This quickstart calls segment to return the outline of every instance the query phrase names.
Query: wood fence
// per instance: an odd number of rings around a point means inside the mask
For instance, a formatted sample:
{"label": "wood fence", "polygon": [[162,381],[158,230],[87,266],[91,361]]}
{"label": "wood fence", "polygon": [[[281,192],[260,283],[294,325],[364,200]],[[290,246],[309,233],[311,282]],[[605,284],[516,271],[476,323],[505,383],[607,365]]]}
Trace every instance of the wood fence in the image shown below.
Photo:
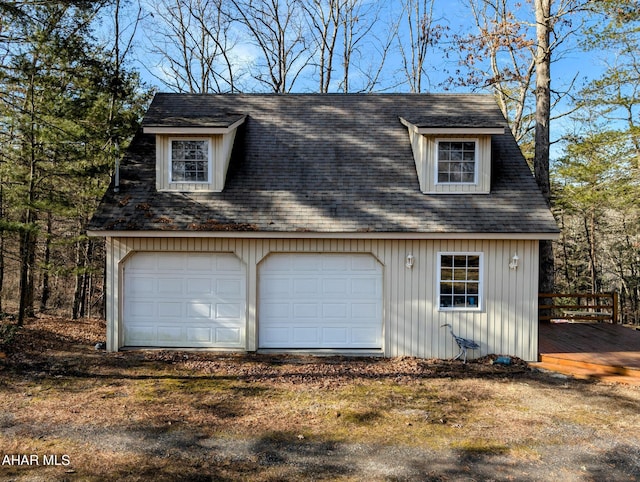
{"label": "wood fence", "polygon": [[586,322],[586,321],[597,322],[601,322],[618,323],[618,293],[613,292],[611,293],[541,293],[538,295],[539,303],[539,321],[546,321],[556,320]]}

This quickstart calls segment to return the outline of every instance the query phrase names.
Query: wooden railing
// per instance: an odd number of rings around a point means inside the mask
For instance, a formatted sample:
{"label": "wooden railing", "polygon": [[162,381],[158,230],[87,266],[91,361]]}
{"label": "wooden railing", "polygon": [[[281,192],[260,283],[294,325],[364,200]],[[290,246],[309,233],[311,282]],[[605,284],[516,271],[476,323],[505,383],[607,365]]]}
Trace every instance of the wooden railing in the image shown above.
{"label": "wooden railing", "polygon": [[615,291],[611,293],[598,293],[594,294],[586,293],[541,293],[538,295],[539,301],[539,321],[559,320],[572,321],[590,321],[618,323],[618,295]]}

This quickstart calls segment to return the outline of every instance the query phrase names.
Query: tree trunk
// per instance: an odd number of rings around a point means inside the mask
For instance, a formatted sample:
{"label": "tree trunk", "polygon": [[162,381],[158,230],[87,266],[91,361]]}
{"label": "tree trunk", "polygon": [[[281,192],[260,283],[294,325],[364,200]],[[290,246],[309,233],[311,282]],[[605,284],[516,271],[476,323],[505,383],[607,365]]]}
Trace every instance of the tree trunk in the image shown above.
{"label": "tree trunk", "polygon": [[[3,312],[3,296],[4,274],[4,257],[5,235],[4,230],[0,230],[0,317]],[[0,219],[4,219],[4,209],[3,188],[2,179],[0,179]]]}
{"label": "tree trunk", "polygon": [[75,269],[76,271],[74,296],[72,312],[72,319],[78,319],[80,315],[83,282],[82,281],[82,274],[84,270],[84,260],[85,258],[82,254],[84,243],[82,239],[79,239],[76,244],[76,264]]}
{"label": "tree trunk", "polygon": [[[550,78],[550,72],[551,52],[549,43],[551,27],[550,20],[550,8],[551,0],[535,0],[536,34],[537,41],[536,64],[536,114],[534,172],[537,183],[545,199],[550,207],[550,188],[549,167],[550,133],[549,127],[551,103]],[[539,291],[544,292],[553,292],[554,286],[554,262],[553,245],[550,240],[541,240],[540,245],[539,274]]]}
{"label": "tree trunk", "polygon": [[50,211],[47,214],[47,233],[45,241],[45,247],[43,263],[44,267],[42,281],[40,307],[40,312],[46,312],[48,303],[51,293],[49,272],[49,268],[51,256],[52,223],[52,215]]}
{"label": "tree trunk", "polygon": [[34,278],[33,271],[33,264],[35,261],[35,244],[37,239],[35,233],[33,223],[26,222],[20,237],[20,270],[19,289],[20,293],[19,298],[18,325],[22,326],[26,318],[34,316],[33,299],[34,292],[33,287]]}

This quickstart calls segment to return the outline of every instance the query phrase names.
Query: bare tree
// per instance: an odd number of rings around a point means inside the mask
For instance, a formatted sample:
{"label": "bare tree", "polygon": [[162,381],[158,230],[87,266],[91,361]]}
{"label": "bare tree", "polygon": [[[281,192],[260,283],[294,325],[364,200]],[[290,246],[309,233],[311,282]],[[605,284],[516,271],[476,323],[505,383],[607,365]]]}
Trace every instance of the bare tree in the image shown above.
{"label": "bare tree", "polygon": [[402,66],[411,92],[418,93],[424,90],[423,80],[429,81],[426,62],[429,50],[439,42],[446,31],[446,27],[438,23],[434,16],[435,0],[402,0],[402,11],[408,36],[408,44],[406,45],[399,39],[399,48],[402,59]]}
{"label": "bare tree", "polygon": [[[398,31],[398,22],[392,19],[380,29],[385,35],[381,37],[375,32],[382,22],[381,20],[384,10],[383,2],[366,2],[362,0],[344,0],[342,19],[342,55],[343,73],[339,88],[343,92],[347,93],[352,91],[369,92],[376,89],[385,64],[387,55]],[[354,82],[354,77],[360,82]]]}
{"label": "bare tree", "polygon": [[334,57],[336,50],[336,43],[339,36],[339,31],[346,0],[312,0],[308,4],[303,2],[303,7],[307,15],[307,21],[309,25],[311,39],[316,50],[317,60],[314,61],[318,70],[319,79],[319,85],[318,92],[325,93],[330,91],[332,76],[334,69]]}
{"label": "bare tree", "polygon": [[234,45],[230,32],[231,22],[228,13],[223,8],[223,0],[155,0],[152,4],[153,9],[149,37],[150,53],[160,58],[159,72],[151,72],[155,77],[168,88],[179,92],[202,93],[212,93],[233,92],[237,90],[236,81],[239,74],[231,56]]}
{"label": "bare tree", "polygon": [[229,0],[234,7],[234,18],[246,30],[250,42],[257,47],[260,52],[253,68],[252,77],[269,90],[278,93],[286,93],[292,90],[299,76],[309,65],[312,53],[309,51],[302,2],[298,0]]}
{"label": "bare tree", "polygon": [[[397,21],[393,20],[387,25],[382,25],[382,19],[385,6],[380,3],[372,3],[359,0],[313,0],[308,4],[303,3],[308,20],[309,30],[309,37],[315,50],[311,63],[318,70],[319,92],[328,92],[332,90],[347,92],[354,90],[361,91],[371,91],[379,86],[379,80],[383,70],[388,52],[397,32]],[[380,37],[379,32],[386,34]],[[332,88],[332,81],[336,84]]]}

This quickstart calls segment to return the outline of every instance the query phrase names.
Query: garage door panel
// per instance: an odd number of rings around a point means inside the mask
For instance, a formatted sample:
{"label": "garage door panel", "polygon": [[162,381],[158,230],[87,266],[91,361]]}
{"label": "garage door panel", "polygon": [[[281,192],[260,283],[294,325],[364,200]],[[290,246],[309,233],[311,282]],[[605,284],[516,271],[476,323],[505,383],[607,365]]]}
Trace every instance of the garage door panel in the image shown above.
{"label": "garage door panel", "polygon": [[343,295],[348,292],[348,280],[341,278],[331,278],[327,279],[322,279],[322,293],[326,294],[337,295]]}
{"label": "garage door panel", "polygon": [[263,346],[278,347],[285,347],[290,341],[292,329],[290,326],[280,326],[273,324],[275,325],[270,326],[268,331],[261,333],[261,342]]}
{"label": "garage door panel", "polygon": [[370,320],[379,318],[382,315],[379,311],[379,305],[375,303],[351,303],[351,317],[358,320]]}
{"label": "garage door panel", "polygon": [[244,271],[244,267],[242,263],[239,258],[233,257],[219,257],[215,259],[215,271],[219,273],[239,273]]}
{"label": "garage door panel", "polygon": [[212,304],[203,302],[189,302],[186,304],[187,308],[187,318],[190,320],[203,320],[201,319],[211,320],[213,316]]}
{"label": "garage door panel", "polygon": [[379,266],[376,260],[372,256],[368,257],[361,256],[363,257],[359,257],[351,258],[351,269],[354,271],[364,271],[377,272]]}
{"label": "garage door panel", "polygon": [[353,344],[365,347],[370,345],[378,340],[379,335],[378,331],[372,328],[368,327],[360,328],[355,327],[351,329],[351,333]]}
{"label": "garage door panel", "polygon": [[259,272],[259,347],[264,348],[335,348],[339,349],[358,348],[382,349],[382,268],[372,255],[360,254],[339,255],[338,254],[280,254],[272,255],[263,262]]}
{"label": "garage door panel", "polygon": [[337,319],[346,320],[348,315],[349,308],[347,304],[343,303],[322,303],[322,315],[323,319]]}
{"label": "garage door panel", "polygon": [[217,328],[215,332],[215,339],[217,343],[224,344],[239,344],[241,341],[241,330],[237,328]]}
{"label": "garage door panel", "polygon": [[318,315],[318,308],[317,304],[313,303],[293,303],[293,314],[295,318],[306,318],[317,319]]}
{"label": "garage door panel", "polygon": [[182,327],[173,325],[159,325],[156,330],[158,342],[159,341],[170,344],[176,343],[181,341],[184,337],[184,333]]}
{"label": "garage door panel", "polygon": [[182,318],[183,314],[184,303],[180,302],[160,302],[157,304],[158,314],[158,318]]}
{"label": "garage door panel", "polygon": [[[244,348],[244,337],[246,321],[246,282],[244,266],[235,255],[224,253],[162,253],[135,253],[125,264],[123,329],[125,346]],[[224,267],[226,271],[222,272],[215,271],[218,266]]]}
{"label": "garage door panel", "polygon": [[348,332],[347,328],[341,327],[327,327],[322,329],[322,339],[323,343],[327,344],[331,344],[335,346],[345,346],[349,343]]}
{"label": "garage door panel", "polygon": [[160,278],[156,280],[153,280],[157,282],[157,294],[179,294],[183,293],[184,289],[184,279],[168,278]]}
{"label": "garage door panel", "polygon": [[125,327],[125,338],[129,340],[138,344],[143,345],[147,343],[156,339],[156,335],[157,331],[155,325],[135,324],[137,325],[129,326],[131,325]]}
{"label": "garage door panel", "polygon": [[242,307],[237,303],[217,303],[216,306],[216,311],[215,315],[217,320],[240,320],[242,316]]}
{"label": "garage door panel", "polygon": [[157,289],[156,284],[156,280],[148,277],[143,277],[131,276],[129,279],[127,290],[128,293],[138,296],[149,295],[153,294]]}
{"label": "garage door panel", "polygon": [[293,339],[294,343],[298,344],[313,345],[320,344],[319,329],[314,327],[305,327],[295,326],[292,331]]}
{"label": "garage door panel", "polygon": [[220,279],[216,280],[215,292],[219,295],[235,296],[239,297],[242,296],[242,289],[243,283],[241,279],[235,278],[229,279]]}
{"label": "garage door panel", "polygon": [[357,278],[351,280],[350,289],[351,287],[351,294],[358,295],[365,295],[368,297],[377,299],[380,295],[378,288],[378,280],[375,278]]}
{"label": "garage door panel", "polygon": [[323,272],[343,272],[349,269],[351,262],[350,257],[341,255],[333,255],[331,256],[327,256],[320,258]]}
{"label": "garage door panel", "polygon": [[164,253],[159,253],[158,252],[159,256],[155,256],[155,260],[156,268],[158,272],[181,272],[185,271],[185,262],[189,257],[180,256],[176,256],[170,255],[165,256]]}
{"label": "garage door panel", "polygon": [[305,278],[293,280],[293,291],[298,295],[314,295],[318,293],[318,280],[313,278]]}
{"label": "garage door panel", "polygon": [[296,256],[298,257],[291,258],[291,262],[286,264],[288,271],[292,271],[297,273],[314,272],[320,272],[322,269],[322,260],[316,257],[306,256]]}

